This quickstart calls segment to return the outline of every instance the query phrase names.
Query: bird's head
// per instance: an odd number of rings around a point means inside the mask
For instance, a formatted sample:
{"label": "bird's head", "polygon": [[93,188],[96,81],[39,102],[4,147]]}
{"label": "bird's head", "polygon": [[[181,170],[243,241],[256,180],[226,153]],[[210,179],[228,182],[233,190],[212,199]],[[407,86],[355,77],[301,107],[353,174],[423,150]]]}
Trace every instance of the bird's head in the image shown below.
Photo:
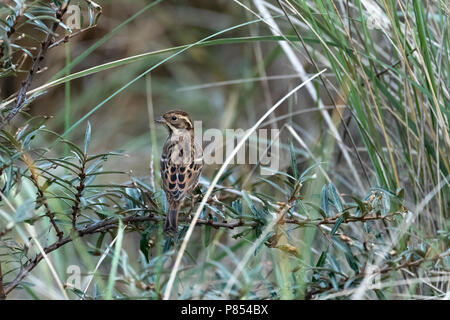
{"label": "bird's head", "polygon": [[186,112],[178,110],[172,110],[167,112],[161,117],[156,118],[154,122],[165,125],[169,130],[169,131],[174,132],[180,130],[193,130],[193,126],[189,116]]}

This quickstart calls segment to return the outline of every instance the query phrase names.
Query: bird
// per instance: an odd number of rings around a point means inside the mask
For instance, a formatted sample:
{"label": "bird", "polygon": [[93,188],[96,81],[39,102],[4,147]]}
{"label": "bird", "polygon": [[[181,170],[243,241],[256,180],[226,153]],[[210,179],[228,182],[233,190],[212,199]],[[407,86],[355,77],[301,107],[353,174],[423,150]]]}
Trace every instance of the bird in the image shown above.
{"label": "bird", "polygon": [[176,233],[178,228],[178,213],[185,197],[191,194],[197,185],[203,166],[203,152],[202,147],[194,138],[194,128],[188,113],[180,110],[172,110],[167,112],[163,116],[155,118],[155,122],[163,125],[168,129],[169,134],[163,147],[160,162],[160,167],[162,187],[166,195],[168,206],[164,227],[164,232],[170,234]]}

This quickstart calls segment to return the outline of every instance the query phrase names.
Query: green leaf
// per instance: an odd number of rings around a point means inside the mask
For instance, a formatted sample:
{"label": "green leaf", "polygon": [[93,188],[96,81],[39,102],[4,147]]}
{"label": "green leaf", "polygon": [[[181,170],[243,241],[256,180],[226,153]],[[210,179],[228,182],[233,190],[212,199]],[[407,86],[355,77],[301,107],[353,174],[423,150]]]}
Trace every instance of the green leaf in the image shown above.
{"label": "green leaf", "polygon": [[392,197],[396,198],[396,195],[388,190],[384,189],[384,188],[377,187],[372,189],[377,191],[380,193],[381,203],[377,203],[380,208],[381,214],[383,217],[387,215],[390,211],[391,205],[390,197]]}
{"label": "green leaf", "polygon": [[280,191],[282,194],[286,195],[289,193],[285,190],[284,190],[278,185],[272,181],[268,179],[260,177],[259,178],[259,179],[265,182],[271,186],[275,189]]}
{"label": "green leaf", "polygon": [[256,256],[261,249],[266,243],[267,240],[274,235],[274,232],[272,231],[270,232],[268,232],[268,233],[265,237],[258,245],[255,249],[255,250],[253,255]]}
{"label": "green leaf", "polygon": [[345,257],[349,265],[356,274],[359,274],[359,267],[356,260],[356,257],[351,254],[352,253],[346,252],[345,253]]}
{"label": "green leaf", "polygon": [[87,125],[85,134],[84,145],[84,150],[83,150],[85,155],[87,154],[91,138],[91,126],[89,121],[87,121]]}
{"label": "green leaf", "polygon": [[384,188],[378,187],[373,187],[375,188],[371,188],[371,190],[375,190],[386,194],[393,197],[396,197],[396,194]]}
{"label": "green leaf", "polygon": [[61,21],[59,22],[59,26],[66,30],[68,33],[72,34],[72,32],[71,28],[70,28]]}
{"label": "green leaf", "polygon": [[358,209],[355,211],[355,215],[356,217],[360,217],[362,213],[365,213],[366,211],[366,206],[364,204],[358,197],[354,196],[350,196],[357,204],[358,205]]}
{"label": "green leaf", "polygon": [[297,180],[298,178],[298,171],[297,164],[296,153],[294,149],[292,138],[292,135],[290,135],[289,138],[289,142],[291,161],[291,166],[294,178]]}
{"label": "green leaf", "polygon": [[204,206],[208,208],[222,218],[225,219],[225,217],[222,211],[214,206],[208,204],[204,204],[206,205]]}
{"label": "green leaf", "polygon": [[329,218],[329,208],[328,193],[328,189],[327,185],[324,185],[321,191],[320,197],[321,203],[321,208],[324,212],[327,218],[328,216]]}
{"label": "green leaf", "polygon": [[389,213],[391,205],[390,204],[390,197],[386,193],[382,193],[381,206],[381,213],[382,217],[384,217]]}
{"label": "green leaf", "polygon": [[296,203],[299,209],[301,209],[301,212],[307,216],[309,217],[308,211],[307,210],[302,200],[300,199],[298,199]]}
{"label": "green leaf", "polygon": [[102,251],[100,250],[106,233],[101,233],[98,238],[96,244],[96,253],[100,253]]}
{"label": "green leaf", "polygon": [[382,291],[379,289],[374,289],[375,294],[377,295],[378,299],[382,300],[386,300],[386,298]]}
{"label": "green leaf", "polygon": [[302,182],[303,183],[307,177],[306,175],[313,169],[322,164],[327,163],[325,162],[319,162],[309,167],[301,174],[300,178],[300,182]]}
{"label": "green leaf", "polygon": [[334,185],[335,184],[330,183],[328,188],[329,194],[334,205],[340,214],[341,213],[343,212],[343,207],[340,198]]}
{"label": "green leaf", "polygon": [[323,267],[325,263],[328,251],[328,249],[324,251],[323,251],[320,256],[316,264],[316,267]]}
{"label": "green leaf", "polygon": [[26,292],[35,300],[41,300],[36,293],[32,290],[30,286],[27,285],[22,283],[23,290],[24,288]]}
{"label": "green leaf", "polygon": [[258,210],[251,199],[248,195],[247,192],[243,191],[242,190],[242,195],[245,201],[250,209],[250,210],[255,217],[260,218],[261,216],[260,212]]}
{"label": "green leaf", "polygon": [[[92,1],[89,1],[88,4],[89,11],[88,9],[89,17],[89,24],[90,26],[97,25],[98,21],[99,18],[102,12],[102,10],[101,6]],[[95,15],[93,15],[93,12],[95,12]]]}
{"label": "green leaf", "polygon": [[333,236],[336,232],[340,226],[344,219],[343,216],[340,216],[337,220],[331,231],[331,236]]}
{"label": "green leaf", "polygon": [[171,237],[168,237],[165,241],[164,243],[163,252],[164,253],[168,252],[170,249],[172,244]]}
{"label": "green leaf", "polygon": [[204,242],[204,247],[208,247],[209,243],[210,245],[211,237],[211,231],[212,227],[208,225],[205,225],[204,235],[203,240],[204,238],[203,244]]}
{"label": "green leaf", "polygon": [[335,273],[331,272],[329,272],[329,277],[330,277],[329,279],[334,289],[334,290],[338,291],[339,289],[339,285],[335,275]]}
{"label": "green leaf", "polygon": [[15,216],[14,217],[16,222],[22,222],[33,217],[34,213],[34,204],[35,204],[33,199],[27,199],[19,205],[16,210]]}
{"label": "green leaf", "polygon": [[149,262],[149,258],[148,241],[150,236],[150,232],[143,232],[141,236],[140,243],[140,250],[144,256],[146,260],[147,264]]}
{"label": "green leaf", "polygon": [[17,28],[18,29],[24,25],[25,24],[32,24],[36,26],[40,29],[45,33],[48,34],[46,33],[55,34],[40,20],[49,19],[47,20],[57,21],[55,17],[49,16],[40,16],[36,17],[30,13],[25,11],[24,16],[28,18],[24,23],[20,24]]}
{"label": "green leaf", "polygon": [[320,207],[313,203],[305,201],[303,201],[304,204],[309,206],[316,210],[323,218],[324,219],[328,218],[327,217],[327,216],[324,210]]}
{"label": "green leaf", "polygon": [[336,259],[332,254],[328,253],[327,258],[330,265],[335,271],[340,272],[341,272],[341,269],[339,263]]}
{"label": "green leaf", "polygon": [[405,192],[403,188],[397,188],[396,191],[396,195],[399,199],[403,199],[404,197]]}

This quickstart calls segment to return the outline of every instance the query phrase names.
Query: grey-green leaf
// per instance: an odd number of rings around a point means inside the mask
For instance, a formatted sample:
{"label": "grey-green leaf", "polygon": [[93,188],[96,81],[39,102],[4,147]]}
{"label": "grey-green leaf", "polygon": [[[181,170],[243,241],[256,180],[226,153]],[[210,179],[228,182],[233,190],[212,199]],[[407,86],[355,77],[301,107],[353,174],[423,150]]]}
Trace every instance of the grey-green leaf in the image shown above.
{"label": "grey-green leaf", "polygon": [[88,151],[89,145],[91,138],[91,126],[89,120],[87,123],[86,133],[85,131],[84,147],[84,151],[83,149],[85,155],[86,155]]}
{"label": "grey-green leaf", "polygon": [[320,197],[321,201],[321,208],[324,212],[327,218],[328,216],[329,218],[329,211],[328,192],[328,186],[326,185],[324,185],[322,189]]}
{"label": "grey-green leaf", "polygon": [[330,197],[333,202],[334,205],[340,214],[341,213],[343,212],[343,207],[339,196],[335,187],[332,183],[330,183],[328,188]]}

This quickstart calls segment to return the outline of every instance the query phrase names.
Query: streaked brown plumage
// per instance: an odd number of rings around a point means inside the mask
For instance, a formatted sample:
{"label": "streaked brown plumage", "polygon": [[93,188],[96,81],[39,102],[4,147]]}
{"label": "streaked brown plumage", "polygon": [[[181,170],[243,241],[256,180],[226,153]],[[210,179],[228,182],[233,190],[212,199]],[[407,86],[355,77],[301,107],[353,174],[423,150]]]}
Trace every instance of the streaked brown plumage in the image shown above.
{"label": "streaked brown plumage", "polygon": [[185,197],[191,193],[197,184],[200,176],[203,165],[202,149],[201,145],[195,143],[194,138],[194,128],[189,116],[186,112],[177,110],[167,111],[162,117],[157,118],[155,122],[163,124],[169,129],[169,135],[163,147],[160,163],[162,186],[166,194],[168,205],[168,211],[166,217],[164,228],[164,232],[174,233],[177,231],[179,210]]}

